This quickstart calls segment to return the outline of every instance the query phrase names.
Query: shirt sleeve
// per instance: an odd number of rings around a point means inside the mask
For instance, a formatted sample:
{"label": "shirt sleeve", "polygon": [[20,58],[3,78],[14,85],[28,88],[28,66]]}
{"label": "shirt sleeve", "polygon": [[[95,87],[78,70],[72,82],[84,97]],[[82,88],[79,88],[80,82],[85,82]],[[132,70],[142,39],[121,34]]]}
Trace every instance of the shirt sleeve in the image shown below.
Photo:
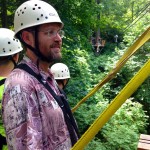
{"label": "shirt sleeve", "polygon": [[40,114],[39,110],[39,106],[37,102],[37,97],[36,93],[33,89],[22,87],[18,84],[18,85],[13,86],[6,89],[3,100],[3,120],[6,132],[7,142],[9,149],[19,150],[34,149],[42,149],[42,128]]}

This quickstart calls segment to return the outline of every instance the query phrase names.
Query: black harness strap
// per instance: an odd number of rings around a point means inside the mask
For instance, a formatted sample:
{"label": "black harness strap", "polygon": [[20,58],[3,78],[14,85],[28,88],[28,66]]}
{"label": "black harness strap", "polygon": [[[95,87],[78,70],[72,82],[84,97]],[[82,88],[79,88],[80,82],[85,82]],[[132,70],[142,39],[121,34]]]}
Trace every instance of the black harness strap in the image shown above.
{"label": "black harness strap", "polygon": [[65,107],[65,109],[67,112],[67,114],[69,114],[70,119],[72,126],[73,124],[74,130],[75,130],[78,137],[79,139],[80,136],[77,125],[71,110],[70,107],[70,106],[67,99],[66,100],[67,97],[64,91],[58,87],[58,88],[63,95],[64,96],[61,96],[63,102]]}
{"label": "black harness strap", "polygon": [[0,81],[0,86],[3,85],[6,79],[5,78],[1,80]]}
{"label": "black harness strap", "polygon": [[[63,95],[61,96],[56,95],[56,94],[48,84],[45,80],[43,81],[41,76],[40,74],[36,74],[28,65],[24,64],[20,64],[16,67],[23,70],[27,72],[31,75],[35,77],[51,94],[57,102],[58,104],[61,108],[63,112],[66,124],[68,128],[68,132],[69,131],[72,144],[72,146],[75,144],[80,136],[79,135],[78,128],[72,113],[69,105],[67,101]],[[59,89],[61,93],[62,93],[60,89]]]}

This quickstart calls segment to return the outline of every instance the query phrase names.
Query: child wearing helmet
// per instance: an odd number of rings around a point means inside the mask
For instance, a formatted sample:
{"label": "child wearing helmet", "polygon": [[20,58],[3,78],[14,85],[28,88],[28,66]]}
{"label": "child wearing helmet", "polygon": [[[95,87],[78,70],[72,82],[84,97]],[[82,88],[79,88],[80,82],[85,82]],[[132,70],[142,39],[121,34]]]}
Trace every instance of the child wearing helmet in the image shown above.
{"label": "child wearing helmet", "polygon": [[[14,36],[14,32],[12,30],[5,28],[0,28],[0,120],[2,119],[1,112],[1,102],[3,94],[3,90],[4,86],[3,86],[5,79],[10,73],[14,68],[15,67],[19,57],[19,52],[23,49],[19,40],[15,39]],[[1,135],[5,132],[3,130],[2,132],[2,127],[1,129],[2,133],[0,133],[0,149],[2,149],[2,146],[5,145],[6,145],[6,139]]]}
{"label": "child wearing helmet", "polygon": [[16,64],[18,61],[19,56],[19,52],[23,50],[23,49],[19,40],[14,38],[14,32],[6,28],[0,28],[0,77],[7,77],[16,65]]}
{"label": "child wearing helmet", "polygon": [[60,89],[64,89],[66,86],[70,78],[70,73],[69,69],[65,64],[61,63],[56,63],[51,66],[51,71],[54,76],[55,79]]}
{"label": "child wearing helmet", "polygon": [[77,142],[78,138],[78,130],[70,108],[67,102],[61,98],[62,95],[57,86],[54,78],[51,72],[49,67],[56,61],[60,60],[62,56],[61,51],[62,43],[62,39],[64,35],[63,29],[63,24],[56,10],[49,4],[41,0],[29,0],[20,5],[15,12],[14,23],[15,35],[21,42],[24,46],[26,51],[23,59],[19,64],[15,70],[10,74],[5,83],[5,87],[3,101],[3,113],[2,111],[4,126],[5,126],[8,148],[11,149],[17,149],[24,150],[22,149],[57,150],[70,150],[73,145]]}

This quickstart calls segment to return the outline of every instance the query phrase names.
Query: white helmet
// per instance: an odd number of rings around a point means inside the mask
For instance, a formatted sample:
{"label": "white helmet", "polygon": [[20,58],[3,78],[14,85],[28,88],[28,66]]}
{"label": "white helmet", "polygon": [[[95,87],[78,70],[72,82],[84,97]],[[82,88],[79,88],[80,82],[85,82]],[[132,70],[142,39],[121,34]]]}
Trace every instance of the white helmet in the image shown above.
{"label": "white helmet", "polygon": [[6,28],[0,28],[0,56],[7,56],[15,54],[23,50],[23,49],[19,40],[14,38],[14,33],[13,31]]}
{"label": "white helmet", "polygon": [[56,10],[49,4],[43,1],[39,0],[30,0],[23,3],[23,4],[19,6],[15,13],[14,22],[15,35],[20,31],[23,29],[30,27],[47,23],[60,23],[63,27],[63,24],[59,17],[59,16]]}
{"label": "white helmet", "polygon": [[52,74],[53,74],[55,79],[66,79],[70,78],[70,73],[68,68],[65,64],[61,63],[57,63],[53,65],[52,64],[51,70]]}

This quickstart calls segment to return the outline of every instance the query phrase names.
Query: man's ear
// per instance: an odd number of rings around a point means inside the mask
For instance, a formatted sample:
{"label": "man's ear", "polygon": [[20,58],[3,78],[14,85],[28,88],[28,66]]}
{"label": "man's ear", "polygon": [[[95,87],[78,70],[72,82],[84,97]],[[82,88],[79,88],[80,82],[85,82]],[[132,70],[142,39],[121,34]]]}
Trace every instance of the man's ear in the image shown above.
{"label": "man's ear", "polygon": [[34,37],[32,32],[27,31],[23,31],[21,35],[23,40],[24,40],[24,42],[32,46],[34,46]]}
{"label": "man's ear", "polygon": [[13,56],[13,60],[17,63],[19,59],[19,53],[18,53],[14,55]]}

